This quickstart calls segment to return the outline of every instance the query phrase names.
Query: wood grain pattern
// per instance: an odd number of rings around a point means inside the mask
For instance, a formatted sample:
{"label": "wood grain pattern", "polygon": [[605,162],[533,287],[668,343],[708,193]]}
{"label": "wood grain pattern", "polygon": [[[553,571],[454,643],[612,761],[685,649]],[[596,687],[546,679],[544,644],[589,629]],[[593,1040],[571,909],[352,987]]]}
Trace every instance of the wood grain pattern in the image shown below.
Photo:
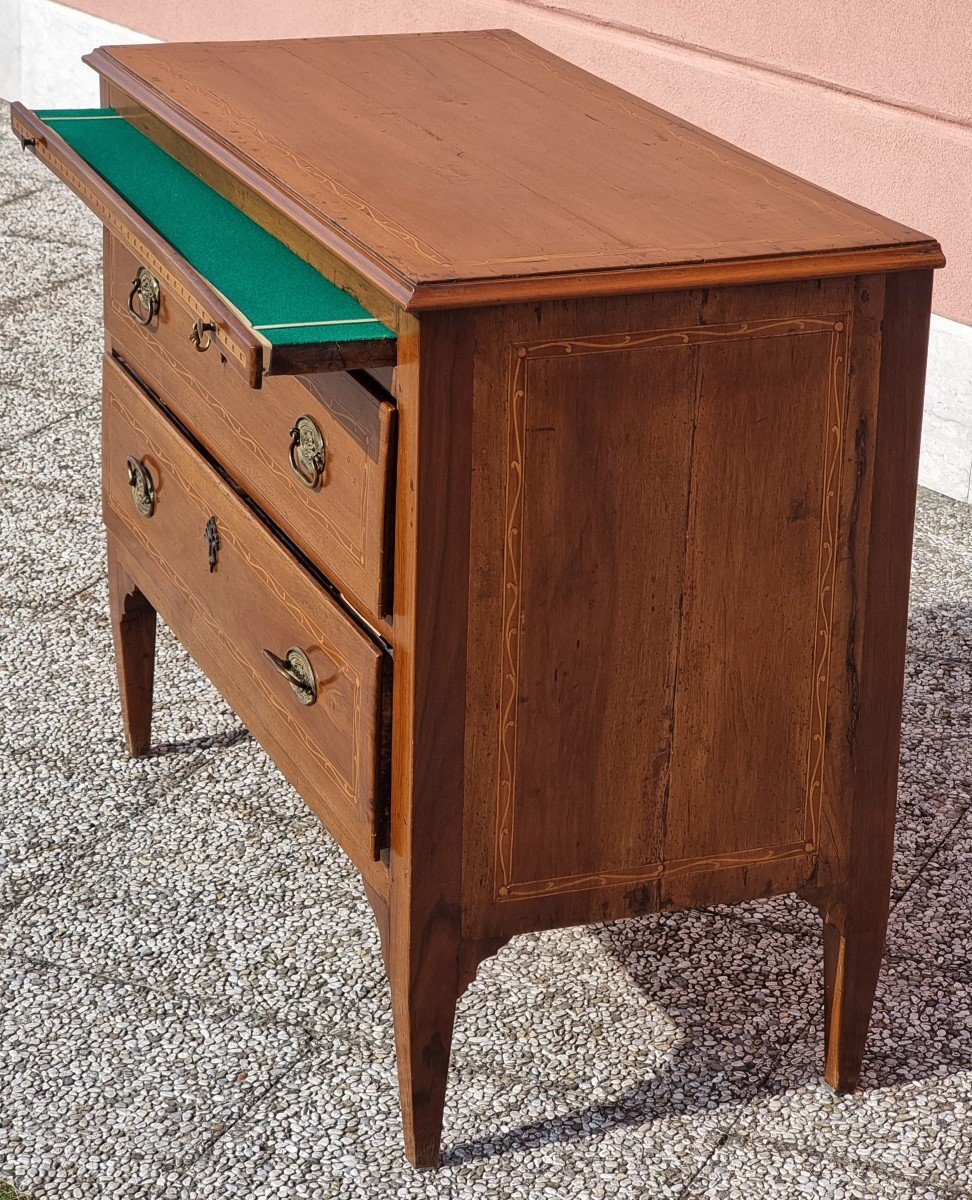
{"label": "wood grain pattern", "polygon": [[[505,898],[579,886],[614,862],[643,861],[666,775],[681,581],[681,554],[691,455],[695,355],[688,349],[661,350],[650,357],[614,348],[630,340],[622,337],[520,345],[513,352],[507,445],[505,566],[496,583],[503,597],[503,681],[499,727],[500,760],[494,865],[496,896]],[[603,754],[597,729],[608,730],[618,746],[639,745],[638,757]],[[540,746],[533,714],[557,714]],[[651,335],[663,346],[681,342],[677,333]],[[640,810],[634,822],[625,820],[626,795]],[[637,593],[639,602],[620,606],[620,596]],[[638,549],[659,547],[650,558]]]}
{"label": "wood grain pattern", "polygon": [[[210,677],[291,782],[318,813],[372,884],[385,873],[374,866],[382,782],[383,693],[390,665],[382,651],[341,612],[333,600],[320,589],[112,360],[105,358],[104,514],[126,571]],[[295,644],[308,654],[318,680],[315,705],[303,706],[261,654],[266,648],[283,658]],[[143,517],[133,504],[125,467],[129,455],[145,463],[154,479],[157,500],[155,515]],[[220,540],[217,568],[210,571],[204,527],[214,517]]]}
{"label": "wood grain pattern", "polygon": [[449,307],[539,296],[588,294],[599,289],[652,290],[652,272],[680,270],[680,287],[737,282],[737,268],[757,279],[827,273],[828,256],[843,274],[943,261],[935,241],[814,187],[558,59],[507,30],[468,33],[115,47],[87,56],[92,67],[251,189],[264,196],[293,223],[407,308]]}
{"label": "wood grain pattern", "polygon": [[815,850],[821,795],[831,650],[835,542],[846,393],[849,313],[828,317],[818,333],[710,346],[699,359],[704,376],[699,398],[679,661],[679,697],[676,701],[665,857],[669,861],[722,852],[762,846],[783,855]]}
{"label": "wood grain pattern", "polygon": [[[506,899],[651,880],[666,874],[800,856],[812,851],[822,777],[840,456],[846,382],[847,314],[768,319],[537,342],[516,347],[509,409],[503,678],[495,867],[497,896]],[[556,737],[540,752],[533,712],[557,714]],[[527,820],[527,845],[513,844],[518,808]],[[584,471],[594,471],[596,491],[575,488]],[[526,756],[518,754],[519,714],[526,722]],[[610,408],[590,403],[604,392],[613,398]],[[622,595],[637,596],[640,603],[618,607]],[[723,803],[708,797],[717,778]],[[763,486],[752,485],[758,463]],[[713,728],[712,713],[727,715]]]}
{"label": "wood grain pattern", "polygon": [[[179,299],[162,290],[159,316],[146,328],[138,325],[127,312],[127,295],[139,261],[119,242],[111,237],[106,242],[105,273],[106,324],[113,347],[156,392],[243,489],[372,622],[379,622],[390,603],[391,549],[389,511],[393,491],[395,407],[373,381],[339,372],[267,379],[258,394],[246,388],[214,349],[199,354],[182,334],[187,315]],[[310,490],[295,478],[289,466],[290,432],[299,416],[307,414],[317,422],[325,441],[325,472],[320,485]]]}
{"label": "wood grain pattern", "polygon": [[858,428],[859,473],[849,541],[849,596],[852,617],[845,661],[845,677],[851,700],[845,743],[846,760],[834,801],[833,852],[840,866],[823,875],[829,881],[804,893],[822,909],[824,921],[825,1041],[825,1078],[838,1092],[854,1091],[859,1084],[869,1022],[885,941],[890,895],[910,574],[932,272],[916,272],[888,278],[884,286],[880,370]]}

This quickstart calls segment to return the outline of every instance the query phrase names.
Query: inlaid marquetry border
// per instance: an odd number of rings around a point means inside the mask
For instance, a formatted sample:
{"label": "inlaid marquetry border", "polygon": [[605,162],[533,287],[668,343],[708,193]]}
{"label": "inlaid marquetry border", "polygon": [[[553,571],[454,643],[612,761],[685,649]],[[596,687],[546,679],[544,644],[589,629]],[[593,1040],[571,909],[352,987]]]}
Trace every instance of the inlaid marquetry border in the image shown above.
{"label": "inlaid marquetry border", "polygon": [[[619,333],[517,344],[511,347],[505,501],[505,539],[503,585],[503,634],[498,773],[494,859],[494,899],[501,901],[530,898],[615,885],[646,883],[665,877],[793,859],[815,852],[822,799],[831,654],[835,570],[847,380],[847,350],[850,315],[845,314],[763,319],[688,328]],[[528,394],[528,363],[535,359],[723,343],[727,341],[806,334],[831,335],[831,357],[825,431],[826,447],[821,488],[821,531],[818,555],[816,625],[813,665],[804,839],[773,846],[673,861],[648,863],[606,871],[530,880],[513,879],[519,674],[522,631],[522,521],[526,467],[525,438]]]}

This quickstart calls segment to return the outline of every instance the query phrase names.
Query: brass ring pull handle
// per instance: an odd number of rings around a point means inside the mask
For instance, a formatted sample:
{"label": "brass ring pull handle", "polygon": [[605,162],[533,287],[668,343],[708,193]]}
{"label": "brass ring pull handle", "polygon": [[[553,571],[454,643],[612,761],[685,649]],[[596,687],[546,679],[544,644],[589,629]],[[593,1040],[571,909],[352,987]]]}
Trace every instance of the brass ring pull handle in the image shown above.
{"label": "brass ring pull handle", "polygon": [[303,415],[298,418],[290,432],[290,440],[289,459],[292,472],[303,485],[311,490],[318,487],[323,477],[325,468],[325,442],[319,427],[310,415]]}
{"label": "brass ring pull handle", "polygon": [[282,659],[267,649],[262,650],[263,657],[288,681],[295,696],[303,704],[307,706],[313,705],[317,698],[317,683],[313,668],[306,653],[298,647],[294,646],[287,651],[286,659]]}
{"label": "brass ring pull handle", "polygon": [[136,274],[128,300],[128,312],[139,325],[148,326],[159,312],[160,298],[160,287],[158,281],[146,267],[140,267]]}
{"label": "brass ring pull handle", "polygon": [[156,490],[150,473],[144,463],[129,455],[126,462],[129,484],[137,510],[145,517],[151,517],[155,511],[156,497]]}
{"label": "brass ring pull handle", "polygon": [[206,351],[212,343],[212,335],[216,330],[215,324],[197,319],[193,324],[188,336],[197,351],[202,352]]}

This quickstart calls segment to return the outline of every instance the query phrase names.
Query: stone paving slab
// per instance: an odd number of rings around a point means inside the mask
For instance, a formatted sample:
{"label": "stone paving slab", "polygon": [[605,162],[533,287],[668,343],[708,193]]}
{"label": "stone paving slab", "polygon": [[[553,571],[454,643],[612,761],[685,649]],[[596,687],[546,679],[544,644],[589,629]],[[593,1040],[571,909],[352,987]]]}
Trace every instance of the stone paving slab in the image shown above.
{"label": "stone paving slab", "polygon": [[72,1195],[67,1186],[79,1175],[83,1180],[80,1194],[115,1195],[137,1175],[141,1186],[128,1194],[158,1195],[169,1174],[204,1151],[208,1143],[235,1120],[290,1067],[298,1061],[304,1047],[302,1039],[279,1025],[255,1023],[251,1014],[218,1011],[183,997],[166,995],[87,972],[78,974],[62,967],[20,966],[15,960],[6,966],[0,1019],[8,1077],[0,1091],[0,1140],[7,1172],[19,1181],[25,1178],[42,1194]]}
{"label": "stone paving slab", "polygon": [[[779,1067],[734,1126],[733,1137],[775,1147],[776,1155],[787,1149],[812,1153],[857,1169],[872,1167],[886,1178],[914,1181],[966,1195],[972,1193],[972,1102],[964,1072],[968,1065],[968,1031],[972,1018],[972,986],[931,970],[924,963],[896,962],[884,970],[876,1001],[862,1094],[838,1097],[819,1080],[822,1028],[817,1014],[781,1061]],[[895,1130],[897,1137],[875,1139],[875,1129]]]}
{"label": "stone paving slab", "polygon": [[[73,264],[74,248],[61,247],[61,258],[68,264],[64,272],[32,294],[25,289],[0,306],[0,343],[4,349],[0,364],[0,386],[34,389],[36,393],[37,418],[32,428],[40,434],[49,429],[52,420],[74,413],[84,402],[96,399],[100,392],[102,343],[102,278],[94,257],[86,256],[85,262]],[[31,243],[21,240],[13,244],[4,266],[14,274],[22,259],[30,260]],[[90,256],[96,255],[100,240],[89,247]],[[3,436],[4,445],[11,440]]]}
{"label": "stone paving slab", "polygon": [[830,1200],[959,1200],[967,1194],[936,1187],[924,1181],[908,1178],[896,1173],[889,1177],[868,1162],[839,1160],[829,1155],[805,1150],[801,1147],[731,1137],[719,1146],[712,1158],[683,1194],[685,1200],[745,1200],[755,1197],[781,1196],[794,1197],[826,1197]]}
{"label": "stone paving slab", "polygon": [[[62,427],[66,421],[81,418],[100,425],[100,396],[78,394],[75,399],[76,408],[64,412],[64,402],[62,396],[50,397],[37,384],[24,386],[7,383],[3,386],[3,441],[0,445],[0,452],[6,453],[27,442],[34,446],[36,452],[46,442],[56,442],[59,446],[64,445],[62,438]],[[48,421],[44,405],[52,400],[57,404],[59,416]]]}
{"label": "stone paving slab", "polygon": [[945,973],[972,985],[972,817],[967,812],[894,911],[889,938],[888,957],[909,960],[918,966]]}
{"label": "stone paving slab", "polygon": [[[46,239],[52,247],[77,247],[85,252],[101,244],[102,225],[90,210],[65,189],[47,169],[35,163],[39,175],[17,190],[7,194],[12,176],[0,171],[4,182],[0,184],[0,225],[5,235],[32,243],[37,240],[38,230],[44,230]],[[55,276],[66,273],[65,266],[75,266],[75,259],[65,258],[54,263]]]}
{"label": "stone paving slab", "polygon": [[129,761],[122,742],[108,623],[98,473],[101,302],[98,223],[4,131],[0,148],[0,792],[0,1178],[41,1200],[330,1200],[698,1197],[941,1200],[972,1196],[972,746],[972,508],[922,492],[916,539],[892,920],[861,1096],[836,1098],[818,1079],[822,1054],[820,918],[795,897],[518,938],[488,961],[460,1002],[444,1134],[444,1165],[437,1174],[414,1173],[402,1157],[390,1005],[373,922],[360,883],[338,850],[167,630],[160,629],[152,756]]}
{"label": "stone paving slab", "polygon": [[17,262],[17,271],[0,273],[0,311],[15,309],[22,311],[32,302],[46,294],[54,281],[64,286],[79,280],[90,280],[98,270],[100,245],[90,243],[75,243],[69,247],[41,236],[30,240],[20,236],[13,236],[0,226],[0,260]]}
{"label": "stone paving slab", "polygon": [[[0,929],[0,950],[41,956],[67,968],[112,976],[164,991],[209,998],[235,1010],[261,1004],[284,1025],[308,1025],[321,1032],[363,1020],[362,1005],[372,1006],[372,993],[385,986],[375,924],[363,892],[332,842],[319,836],[303,806],[279,804],[272,820],[234,811],[209,764],[188,776],[176,774],[167,793],[133,820],[115,823],[65,874],[34,892]],[[282,778],[266,768],[263,754],[251,744],[224,756],[236,778],[268,776],[267,792],[290,792]]]}

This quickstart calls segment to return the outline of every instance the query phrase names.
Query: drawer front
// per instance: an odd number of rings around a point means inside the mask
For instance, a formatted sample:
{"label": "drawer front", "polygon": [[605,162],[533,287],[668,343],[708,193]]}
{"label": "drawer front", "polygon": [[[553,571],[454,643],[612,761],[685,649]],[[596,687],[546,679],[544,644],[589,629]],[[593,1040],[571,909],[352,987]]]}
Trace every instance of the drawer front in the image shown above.
{"label": "drawer front", "polygon": [[[395,409],[374,381],[342,372],[267,379],[259,392],[245,386],[215,346],[198,352],[185,333],[193,319],[178,297],[162,287],[157,318],[148,326],[139,325],[128,312],[128,295],[140,263],[119,240],[107,237],[105,255],[105,293],[106,321],[112,346],[159,395],[242,488],[333,582],[370,617],[383,616],[389,591],[391,540],[386,536],[390,515]],[[292,447],[294,429],[302,429],[309,448],[302,458]],[[318,463],[313,461],[313,441],[318,435],[322,444]]]}
{"label": "drawer front", "polygon": [[133,564],[134,577],[156,609],[291,782],[358,863],[374,860],[381,849],[391,660],[297,562],[116,363],[105,358],[103,469],[105,523]]}

